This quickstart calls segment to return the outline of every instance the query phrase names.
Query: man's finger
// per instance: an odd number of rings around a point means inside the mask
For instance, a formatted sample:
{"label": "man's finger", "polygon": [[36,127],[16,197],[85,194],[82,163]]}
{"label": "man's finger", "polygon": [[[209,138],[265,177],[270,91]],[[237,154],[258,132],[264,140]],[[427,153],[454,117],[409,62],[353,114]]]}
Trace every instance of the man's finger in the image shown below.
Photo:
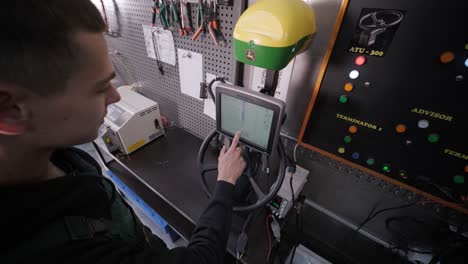
{"label": "man's finger", "polygon": [[222,148],[219,156],[220,158],[224,156],[225,155],[227,151],[226,146],[222,146],[224,147]]}
{"label": "man's finger", "polygon": [[236,133],[234,137],[232,142],[231,143],[230,150],[232,151],[236,150],[237,146],[239,142],[240,136],[240,132],[236,132]]}

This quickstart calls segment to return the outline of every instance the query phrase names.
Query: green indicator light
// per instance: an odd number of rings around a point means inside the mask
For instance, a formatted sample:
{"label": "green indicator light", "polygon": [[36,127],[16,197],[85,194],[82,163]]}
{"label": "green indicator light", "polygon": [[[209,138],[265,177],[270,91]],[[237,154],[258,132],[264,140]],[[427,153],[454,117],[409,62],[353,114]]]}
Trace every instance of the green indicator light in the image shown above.
{"label": "green indicator light", "polygon": [[348,144],[352,141],[352,140],[351,136],[345,136],[344,138],[344,142]]}
{"label": "green indicator light", "polygon": [[458,184],[463,184],[464,182],[464,177],[461,175],[456,175],[454,178],[454,182]]}
{"label": "green indicator light", "polygon": [[434,134],[430,134],[428,137],[428,141],[431,143],[435,143],[439,141],[440,137],[438,134],[432,133]]}
{"label": "green indicator light", "polygon": [[372,158],[368,158],[370,159],[367,159],[366,163],[369,165],[374,165],[375,164],[375,160]]}
{"label": "green indicator light", "polygon": [[468,50],[468,42],[465,46],[465,50]]}
{"label": "green indicator light", "polygon": [[340,103],[344,103],[343,104],[348,102],[348,97],[344,95],[341,95],[339,99]]}
{"label": "green indicator light", "polygon": [[385,172],[389,173],[390,171],[390,166],[386,164],[385,163],[382,167],[382,170]]}

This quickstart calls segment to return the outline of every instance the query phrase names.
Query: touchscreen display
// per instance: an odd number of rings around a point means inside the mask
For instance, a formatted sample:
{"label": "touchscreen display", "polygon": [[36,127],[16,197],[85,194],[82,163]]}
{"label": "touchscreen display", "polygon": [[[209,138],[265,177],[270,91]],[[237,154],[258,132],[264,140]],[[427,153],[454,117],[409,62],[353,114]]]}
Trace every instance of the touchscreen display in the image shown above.
{"label": "touchscreen display", "polygon": [[237,131],[241,131],[241,138],[244,140],[264,149],[267,149],[269,140],[270,132],[272,125],[274,113],[273,110],[256,105],[225,94],[221,94],[221,129],[232,134],[236,133]]}

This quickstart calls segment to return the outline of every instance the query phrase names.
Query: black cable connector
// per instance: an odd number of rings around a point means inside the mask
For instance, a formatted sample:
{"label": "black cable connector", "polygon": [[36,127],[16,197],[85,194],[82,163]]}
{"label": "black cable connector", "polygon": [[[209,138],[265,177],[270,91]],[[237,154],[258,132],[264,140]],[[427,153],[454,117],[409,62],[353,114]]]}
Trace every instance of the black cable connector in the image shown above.
{"label": "black cable connector", "polygon": [[302,195],[299,195],[297,202],[303,205],[305,201],[306,197],[307,196],[300,194]]}
{"label": "black cable connector", "polygon": [[245,253],[248,241],[248,237],[246,233],[244,232],[240,234],[238,238],[236,251],[239,259],[239,256]]}
{"label": "black cable connector", "polygon": [[287,169],[288,174],[289,173],[293,173],[293,175],[296,171],[296,166],[295,165],[293,166],[288,166]]}
{"label": "black cable connector", "polygon": [[293,186],[292,181],[293,181],[293,177],[296,171],[296,167],[295,165],[293,166],[288,165],[287,169],[287,173],[291,174],[290,175],[289,183],[291,191],[291,202],[293,205],[294,207],[295,201],[295,195]]}
{"label": "black cable connector", "polygon": [[200,96],[199,94],[200,99],[207,99],[208,97],[207,91],[208,85],[206,83],[202,82],[200,84]]}
{"label": "black cable connector", "polygon": [[210,81],[210,83],[208,85],[208,93],[209,93],[211,98],[214,103],[215,103],[215,96],[212,89],[212,84],[213,86],[214,82],[219,81],[223,83],[225,83],[225,77],[217,77]]}

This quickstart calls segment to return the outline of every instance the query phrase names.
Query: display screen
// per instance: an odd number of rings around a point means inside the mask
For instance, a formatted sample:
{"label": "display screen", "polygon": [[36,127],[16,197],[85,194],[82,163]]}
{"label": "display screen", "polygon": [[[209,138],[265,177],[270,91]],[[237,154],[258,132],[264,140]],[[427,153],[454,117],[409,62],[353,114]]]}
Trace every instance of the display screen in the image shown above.
{"label": "display screen", "polygon": [[267,149],[274,115],[274,111],[239,99],[225,94],[221,94],[221,129],[232,134],[236,133],[237,131],[241,131],[241,139],[249,142],[263,149]]}
{"label": "display screen", "polygon": [[111,122],[120,127],[130,119],[132,115],[131,114],[120,107],[114,104],[107,107],[108,113],[105,117],[111,121]]}

